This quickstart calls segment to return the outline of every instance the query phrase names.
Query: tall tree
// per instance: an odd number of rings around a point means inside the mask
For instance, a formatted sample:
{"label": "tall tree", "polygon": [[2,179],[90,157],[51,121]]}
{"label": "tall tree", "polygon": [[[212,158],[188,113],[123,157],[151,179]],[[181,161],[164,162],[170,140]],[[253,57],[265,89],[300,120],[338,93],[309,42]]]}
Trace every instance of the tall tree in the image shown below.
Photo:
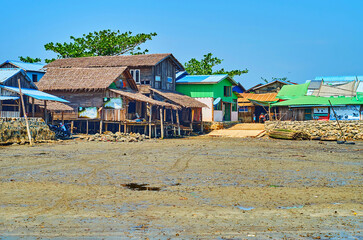
{"label": "tall tree", "polygon": [[57,58],[72,58],[92,56],[109,56],[127,54],[125,53],[134,54],[144,54],[149,51],[146,49],[142,51],[140,47],[141,44],[149,40],[152,40],[152,37],[156,36],[156,33],[151,33],[147,34],[143,33],[134,35],[133,36],[131,31],[122,33],[119,30],[115,31],[107,30],[97,31],[86,34],[83,34],[82,37],[77,38],[73,36],[70,36],[71,42],[67,43],[54,43],[52,42],[45,44],[44,48],[48,51],[52,51],[57,53]]}
{"label": "tall tree", "polygon": [[41,59],[39,58],[32,58],[28,56],[26,57],[19,56],[19,60],[23,62],[32,63],[42,62],[41,61]]}
{"label": "tall tree", "polygon": [[216,57],[213,57],[212,53],[209,53],[203,56],[205,57],[199,61],[197,59],[193,58],[187,62],[185,64],[185,68],[188,73],[192,75],[206,75],[223,74],[227,74],[232,77],[238,75],[238,76],[245,73],[249,73],[247,69],[243,70],[235,70],[227,71],[223,68],[219,70],[213,71],[213,67],[222,63],[223,59],[220,59]]}

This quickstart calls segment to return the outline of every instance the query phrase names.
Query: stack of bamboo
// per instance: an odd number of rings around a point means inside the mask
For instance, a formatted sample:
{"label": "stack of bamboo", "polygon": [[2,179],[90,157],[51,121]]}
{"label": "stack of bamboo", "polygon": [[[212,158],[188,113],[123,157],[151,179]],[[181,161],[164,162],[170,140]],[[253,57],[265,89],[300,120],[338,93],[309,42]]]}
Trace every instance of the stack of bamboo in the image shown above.
{"label": "stack of bamboo", "polygon": [[269,132],[269,137],[278,139],[295,140],[310,140],[311,138],[312,137],[308,134],[304,132],[300,131],[296,131],[285,129],[274,129]]}

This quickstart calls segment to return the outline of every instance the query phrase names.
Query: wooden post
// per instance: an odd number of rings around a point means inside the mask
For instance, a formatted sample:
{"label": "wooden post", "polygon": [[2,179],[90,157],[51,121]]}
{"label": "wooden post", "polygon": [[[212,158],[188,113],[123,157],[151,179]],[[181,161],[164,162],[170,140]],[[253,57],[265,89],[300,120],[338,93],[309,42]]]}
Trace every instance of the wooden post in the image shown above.
{"label": "wooden post", "polygon": [[164,109],[160,108],[160,115],[161,127],[160,125],[161,131],[161,139],[165,138],[164,137],[164,131],[163,116],[163,110]]}
{"label": "wooden post", "polygon": [[149,108],[149,137],[151,140],[152,132],[152,128],[151,124],[152,118],[152,106],[150,103]]}
{"label": "wooden post", "polygon": [[32,98],[32,117],[36,116],[35,115],[35,109],[34,98]]}
{"label": "wooden post", "polygon": [[121,122],[119,122],[119,131],[117,132],[121,133]]}
{"label": "wooden post", "polygon": [[47,110],[47,105],[45,99],[44,102],[44,118],[46,125],[48,123]]}
{"label": "wooden post", "polygon": [[200,113],[201,125],[201,133],[205,132],[204,131],[203,120],[202,108]]}
{"label": "wooden post", "polygon": [[155,124],[155,130],[154,128],[155,131],[154,138],[157,138],[157,124]]}
{"label": "wooden post", "polygon": [[29,139],[30,146],[32,146],[33,145],[31,136],[30,129],[27,116],[26,114],[25,107],[23,99],[23,96],[21,91],[21,87],[20,78],[18,79],[19,93],[20,97],[23,110],[23,112],[26,123],[27,130],[27,134]]}
{"label": "wooden post", "polygon": [[64,111],[61,112],[61,118],[63,126],[64,124]]}
{"label": "wooden post", "polygon": [[124,126],[124,133],[127,133],[127,125],[125,121]]}
{"label": "wooden post", "polygon": [[144,125],[144,135],[146,135],[147,131],[147,125]]}
{"label": "wooden post", "polygon": [[171,121],[173,128],[173,133],[175,137],[176,134],[176,129],[174,124],[173,115],[173,109],[170,109],[171,113]]}
{"label": "wooden post", "polygon": [[89,128],[89,122],[90,121],[86,120],[86,133],[88,136]]}
{"label": "wooden post", "polygon": [[193,132],[193,124],[194,114],[194,110],[192,107],[191,118],[190,127]]}
{"label": "wooden post", "polygon": [[178,108],[176,111],[176,117],[178,129],[178,136],[180,136],[180,124],[179,117]]}
{"label": "wooden post", "polygon": [[100,122],[100,134],[102,134],[102,126],[103,128],[102,124],[103,126],[103,121],[101,119]]}
{"label": "wooden post", "polygon": [[74,122],[72,119],[71,124],[71,134],[73,134]]}
{"label": "wooden post", "polygon": [[107,133],[108,129],[108,123],[106,121],[105,126],[105,130]]}

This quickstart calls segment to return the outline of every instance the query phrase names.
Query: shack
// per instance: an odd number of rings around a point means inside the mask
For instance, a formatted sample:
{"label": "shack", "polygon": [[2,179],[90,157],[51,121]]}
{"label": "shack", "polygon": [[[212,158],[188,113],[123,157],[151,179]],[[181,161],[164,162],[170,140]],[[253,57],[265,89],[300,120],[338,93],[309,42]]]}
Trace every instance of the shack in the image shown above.
{"label": "shack", "polygon": [[134,80],[128,68],[126,67],[72,67],[68,68],[58,67],[48,67],[47,72],[40,82],[37,84],[40,89],[68,100],[72,110],[61,114],[54,112],[52,114],[52,119],[56,121],[65,121],[70,122],[74,127],[76,132],[91,133],[109,131],[137,132],[156,136],[159,135],[164,136],[165,131],[172,126],[176,129],[181,124],[176,120],[168,121],[164,113],[167,108],[170,114],[173,111],[177,111],[180,107],[176,105],[152,99],[140,93]]}
{"label": "shack", "polygon": [[238,121],[237,97],[236,93],[232,91],[233,87],[238,85],[233,79],[226,74],[212,75],[189,75],[186,73],[178,75],[177,79],[176,90],[181,93],[193,98],[206,105],[202,110],[203,121],[213,122],[234,121]]}
{"label": "shack", "polygon": [[45,107],[47,104],[57,104],[60,106],[67,106],[62,103],[67,103],[68,101],[50,94],[45,93],[38,90],[37,86],[32,82],[24,70],[20,69],[12,68],[0,68],[0,117],[7,118],[22,117],[24,114],[19,97],[20,92],[19,89],[19,82],[23,96],[24,102],[25,110],[28,116],[35,117],[43,117],[46,122],[48,121],[47,114],[47,109],[46,106],[42,112],[38,107],[37,104],[42,103]]}

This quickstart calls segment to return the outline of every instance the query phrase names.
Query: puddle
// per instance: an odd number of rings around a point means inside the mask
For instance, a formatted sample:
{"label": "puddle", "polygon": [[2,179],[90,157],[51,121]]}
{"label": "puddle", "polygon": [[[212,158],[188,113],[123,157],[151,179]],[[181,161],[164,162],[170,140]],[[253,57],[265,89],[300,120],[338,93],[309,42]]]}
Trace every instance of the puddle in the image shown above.
{"label": "puddle", "polygon": [[253,207],[246,207],[240,206],[236,206],[238,209],[248,211],[256,208]]}
{"label": "puddle", "polygon": [[133,183],[129,183],[127,184],[121,184],[121,186],[122,186],[135,191],[159,191],[162,189],[159,187],[151,187],[147,186],[150,184],[141,184]]}
{"label": "puddle", "polygon": [[294,206],[285,206],[287,207],[283,206],[277,207],[279,209],[297,209],[302,208],[305,206],[303,205],[298,205]]}

